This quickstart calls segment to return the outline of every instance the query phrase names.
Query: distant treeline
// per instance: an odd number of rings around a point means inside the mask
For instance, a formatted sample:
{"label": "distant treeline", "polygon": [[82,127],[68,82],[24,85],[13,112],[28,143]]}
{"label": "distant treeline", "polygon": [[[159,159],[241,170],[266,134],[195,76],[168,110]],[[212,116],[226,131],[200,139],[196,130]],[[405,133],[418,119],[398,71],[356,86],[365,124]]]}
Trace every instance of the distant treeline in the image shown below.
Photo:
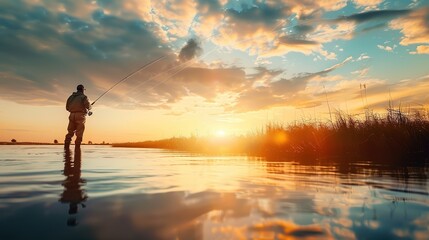
{"label": "distant treeline", "polygon": [[[0,145],[63,145],[63,143],[54,143],[36,142],[24,142],[13,141],[9,142],[0,142]],[[108,143],[94,143],[90,142],[92,143],[82,143],[82,145],[111,145]]]}
{"label": "distant treeline", "polygon": [[429,159],[429,122],[426,115],[416,113],[411,116],[405,114],[399,110],[388,109],[388,113],[383,117],[374,113],[366,114],[365,119],[358,119],[338,112],[335,121],[322,123],[296,123],[288,125],[278,124],[269,124],[263,129],[254,133],[243,136],[220,138],[195,136],[165,139],[164,140],[113,144],[114,147],[126,147],[157,148],[213,154],[242,154],[280,159],[285,158],[321,158],[344,157],[375,160],[410,159],[414,160]]}
{"label": "distant treeline", "polygon": [[20,142],[15,141],[11,142],[0,142],[0,145],[56,145],[55,143],[51,143],[35,142]]}

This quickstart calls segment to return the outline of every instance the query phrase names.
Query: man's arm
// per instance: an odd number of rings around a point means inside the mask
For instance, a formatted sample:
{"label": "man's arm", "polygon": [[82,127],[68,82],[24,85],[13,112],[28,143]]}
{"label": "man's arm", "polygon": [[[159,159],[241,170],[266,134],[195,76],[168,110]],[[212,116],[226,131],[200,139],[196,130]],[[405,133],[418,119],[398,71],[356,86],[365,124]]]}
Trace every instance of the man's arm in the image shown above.
{"label": "man's arm", "polygon": [[73,96],[72,95],[70,96],[69,97],[66,102],[66,110],[69,111],[71,111],[69,109],[71,101],[72,101]]}
{"label": "man's arm", "polygon": [[87,96],[85,96],[84,101],[84,105],[85,109],[90,110],[92,107]]}

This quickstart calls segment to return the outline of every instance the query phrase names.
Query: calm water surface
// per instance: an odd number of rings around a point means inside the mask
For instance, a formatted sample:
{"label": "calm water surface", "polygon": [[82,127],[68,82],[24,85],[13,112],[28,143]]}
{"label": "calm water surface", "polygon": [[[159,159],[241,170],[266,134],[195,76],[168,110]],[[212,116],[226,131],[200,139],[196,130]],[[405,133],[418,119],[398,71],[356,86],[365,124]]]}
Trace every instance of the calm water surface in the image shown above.
{"label": "calm water surface", "polygon": [[245,157],[226,157],[204,156],[153,149],[112,148],[108,146],[82,146],[81,151],[65,152],[61,146],[0,146],[0,239],[211,239],[423,239],[429,239],[429,204],[428,165],[394,167],[363,162],[342,165],[334,164],[324,166],[319,163],[275,162]]}

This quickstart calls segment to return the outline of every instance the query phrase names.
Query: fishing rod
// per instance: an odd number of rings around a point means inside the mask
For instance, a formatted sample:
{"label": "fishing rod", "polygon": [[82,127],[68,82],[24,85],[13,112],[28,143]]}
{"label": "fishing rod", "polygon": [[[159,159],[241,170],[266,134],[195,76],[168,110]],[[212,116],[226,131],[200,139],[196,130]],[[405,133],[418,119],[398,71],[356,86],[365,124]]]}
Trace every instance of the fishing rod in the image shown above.
{"label": "fishing rod", "polygon": [[91,103],[91,105],[93,105],[102,97],[109,92],[109,91],[122,82],[126,80],[135,74],[139,72],[145,68],[159,61],[166,56],[162,56],[158,58],[146,64],[145,64],[138,69],[134,71],[129,74],[113,85],[96,99],[96,100]]}

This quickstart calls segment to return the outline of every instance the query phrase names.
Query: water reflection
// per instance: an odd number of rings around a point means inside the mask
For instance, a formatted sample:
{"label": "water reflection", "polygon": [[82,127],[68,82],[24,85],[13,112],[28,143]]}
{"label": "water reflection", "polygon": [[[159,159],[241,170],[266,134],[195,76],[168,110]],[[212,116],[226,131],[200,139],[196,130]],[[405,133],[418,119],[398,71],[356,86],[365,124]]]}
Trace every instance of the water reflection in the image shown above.
{"label": "water reflection", "polygon": [[[76,152],[64,151],[64,166],[57,156],[62,157],[62,150],[51,146],[26,148],[17,146],[15,151],[0,158],[0,227],[0,239],[184,239],[188,240],[209,239],[392,239],[429,239],[429,224],[428,165],[423,162],[415,164],[411,162],[383,164],[366,161],[349,161],[318,159],[311,161],[292,161],[257,159],[242,157],[211,157],[155,150],[129,149],[118,149],[96,146],[84,146],[84,163],[82,167],[80,148]],[[82,178],[81,167],[85,169],[84,176],[88,183]],[[57,173],[64,168],[64,176]],[[79,227],[71,228],[77,224],[79,219]],[[88,202],[91,206],[83,209]],[[87,201],[89,194],[92,201]]]}
{"label": "water reflection", "polygon": [[[424,161],[417,162],[407,161],[401,163],[395,162],[388,164],[376,164],[371,161],[345,161],[341,159],[331,159],[327,161],[296,161],[272,162],[261,161],[262,165],[266,166],[267,178],[277,182],[281,182],[292,187],[282,189],[283,196],[266,192],[264,196],[269,199],[262,209],[269,209],[269,217],[292,218],[294,223],[304,226],[308,224],[318,223],[326,229],[335,238],[344,239],[370,239],[376,236],[383,236],[388,239],[409,238],[428,239],[429,224],[428,164]],[[274,189],[271,184],[264,189]]]}
{"label": "water reflection", "polygon": [[85,180],[81,178],[81,151],[80,147],[76,147],[74,153],[74,160],[69,148],[65,148],[64,153],[64,166],[63,175],[67,178],[61,183],[64,188],[63,192],[60,197],[59,201],[62,203],[68,203],[69,207],[68,211],[69,217],[67,221],[67,226],[75,226],[78,224],[77,220],[75,216],[78,212],[79,204],[84,208],[87,206],[83,203],[87,200],[88,196],[86,195],[85,190],[81,188],[86,182]]}
{"label": "water reflection", "polygon": [[[95,199],[94,205],[105,207],[101,208],[92,208],[87,217],[86,222],[96,233],[99,239],[173,239],[194,240],[205,239],[207,223],[220,224],[225,220],[232,218],[244,218],[250,215],[251,207],[247,200],[237,198],[234,193],[219,193],[206,191],[198,193],[191,194],[184,192],[171,192],[152,194],[129,195],[125,197],[121,196],[109,198]],[[105,216],[107,211],[109,214],[109,221],[99,216]]]}

